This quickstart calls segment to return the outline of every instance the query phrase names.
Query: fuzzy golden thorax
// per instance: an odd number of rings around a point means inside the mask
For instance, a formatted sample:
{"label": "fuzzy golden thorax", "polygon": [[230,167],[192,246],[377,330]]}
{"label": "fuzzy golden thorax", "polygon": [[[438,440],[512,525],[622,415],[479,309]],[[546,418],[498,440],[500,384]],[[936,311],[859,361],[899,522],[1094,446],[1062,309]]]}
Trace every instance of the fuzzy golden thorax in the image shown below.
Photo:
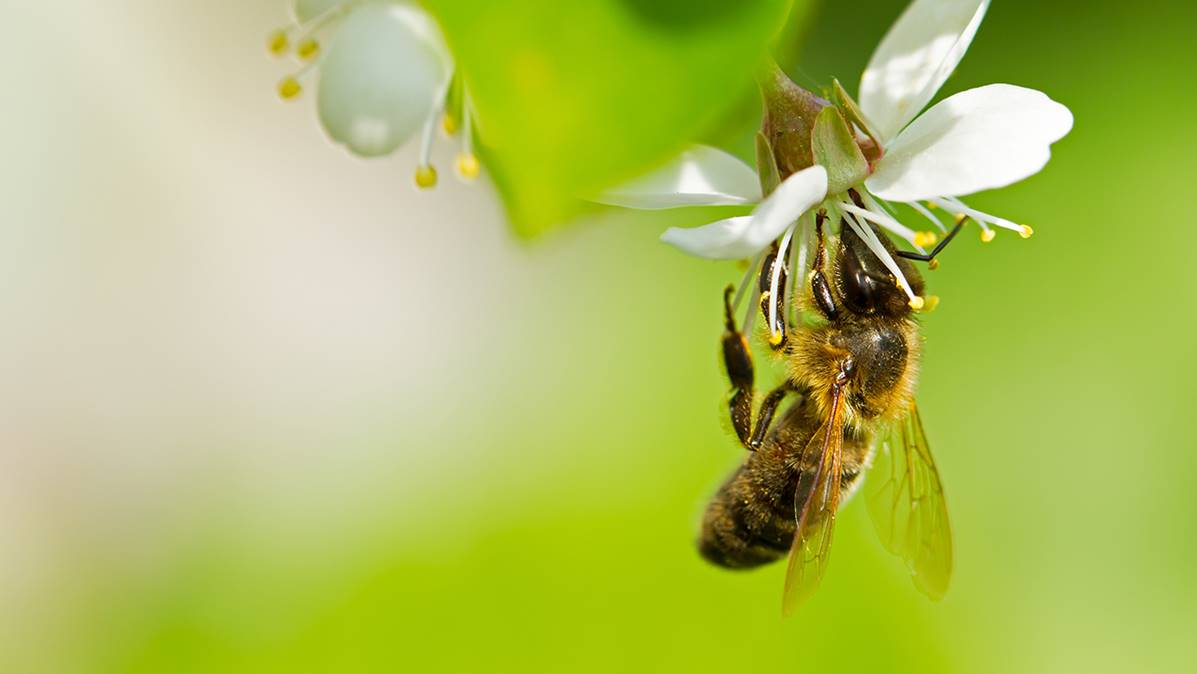
{"label": "fuzzy golden thorax", "polygon": [[833,389],[846,359],[851,357],[852,367],[842,393],[845,423],[855,429],[900,419],[911,405],[916,384],[921,346],[917,323],[909,317],[884,318],[878,317],[861,318],[845,316],[835,321],[816,326],[800,325],[791,330],[784,356],[790,379],[801,388],[810,390],[821,412],[827,416],[832,405]]}

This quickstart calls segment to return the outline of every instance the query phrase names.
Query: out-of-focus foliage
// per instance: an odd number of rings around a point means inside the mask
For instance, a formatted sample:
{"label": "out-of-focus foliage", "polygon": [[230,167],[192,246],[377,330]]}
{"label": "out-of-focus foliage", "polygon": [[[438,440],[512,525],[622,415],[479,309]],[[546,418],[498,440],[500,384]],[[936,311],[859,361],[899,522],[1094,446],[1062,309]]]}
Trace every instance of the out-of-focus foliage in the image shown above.
{"label": "out-of-focus foliage", "polygon": [[[953,582],[942,602],[929,602],[877,540],[860,494],[842,510],[827,578],[809,604],[787,621],[779,615],[784,566],[737,574],[708,566],[693,549],[703,503],[745,452],[721,427],[726,382],[718,366],[721,289],[740,274],[734,264],[694,260],[656,241],[663,228],[709,223],[710,211],[608,212],[529,251],[513,244],[487,186],[447,180],[428,193],[410,186],[416,147],[407,144],[393,159],[361,161],[317,133],[311,106],[283,106],[270,92],[279,64],[262,57],[260,39],[280,18],[284,0],[122,1],[115,3],[9,2],[5,90],[13,104],[0,107],[0,264],[6,321],[0,344],[0,671],[4,674],[300,674],[616,672],[1018,674],[1188,672],[1197,658],[1196,456],[1191,419],[1197,368],[1193,222],[1184,201],[1197,177],[1197,127],[1182,122],[1135,134],[1161,116],[1154,107],[1110,103],[1156,91],[1170,111],[1197,107],[1188,47],[1197,15],[1194,3],[997,1],[944,95],[991,82],[1015,82],[1047,91],[1074,111],[1077,124],[1040,175],[975,203],[1030,223],[1034,238],[959,236],[925,280],[942,305],[922,320],[925,343],[917,398],[947,494],[957,551]],[[802,42],[783,40],[774,52],[791,77],[812,91],[840,76],[848,92],[905,0],[822,2]],[[749,158],[759,111],[747,82],[737,108],[706,137]],[[645,0],[638,25],[702,23]],[[471,22],[447,1],[434,3],[447,28]],[[779,374],[763,347],[756,371],[763,389]],[[594,138],[591,154],[622,151],[619,135]],[[710,89],[696,114],[727,104],[729,92]],[[573,0],[543,0],[546,12],[571,13]],[[494,13],[533,2],[490,0]],[[524,100],[529,118],[548,102]]]}
{"label": "out-of-focus foliage", "polygon": [[489,1],[430,0],[425,4],[441,23],[477,109],[484,162],[501,191],[514,226],[521,234],[534,235],[576,213],[582,198],[664,160],[707,131],[750,91],[752,77],[787,18],[787,11],[803,12],[806,0],[754,0],[750,2],[661,2],[650,0]]}

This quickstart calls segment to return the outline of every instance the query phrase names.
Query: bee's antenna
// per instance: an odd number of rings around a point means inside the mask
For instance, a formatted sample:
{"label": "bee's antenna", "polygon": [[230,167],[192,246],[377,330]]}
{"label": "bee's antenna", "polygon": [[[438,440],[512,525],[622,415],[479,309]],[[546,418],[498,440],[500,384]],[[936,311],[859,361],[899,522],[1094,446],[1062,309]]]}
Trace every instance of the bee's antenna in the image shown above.
{"label": "bee's antenna", "polygon": [[825,212],[821,211],[816,215],[815,226],[817,243],[814,264],[809,278],[812,295],[816,305],[820,311],[829,321],[837,318],[838,312],[831,289],[823,270],[826,254],[826,242],[823,224],[827,217]]}
{"label": "bee's antenna", "polygon": [[907,251],[896,251],[897,256],[907,259],[926,262],[935,264],[934,258],[947,246],[958,233],[969,218],[967,215],[963,215],[958,218],[955,226],[947,236],[941,241],[936,246],[930,253],[918,253]]}
{"label": "bee's antenna", "polygon": [[816,250],[813,265],[813,270],[822,270],[825,263],[826,251],[826,244],[823,224],[827,218],[826,213],[821,210],[817,213],[815,221],[816,243]]}

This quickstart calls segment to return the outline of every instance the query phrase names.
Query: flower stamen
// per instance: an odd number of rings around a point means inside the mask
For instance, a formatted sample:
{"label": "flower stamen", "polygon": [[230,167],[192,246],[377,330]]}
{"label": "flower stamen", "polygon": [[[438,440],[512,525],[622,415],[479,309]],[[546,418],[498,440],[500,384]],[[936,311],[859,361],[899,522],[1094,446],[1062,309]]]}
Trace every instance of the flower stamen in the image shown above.
{"label": "flower stamen", "polygon": [[268,50],[275,56],[281,56],[288,50],[290,42],[289,37],[290,27],[278,29],[269,36],[267,43]]}
{"label": "flower stamen", "polygon": [[296,27],[302,31],[302,37],[298,40],[297,55],[302,59],[310,58],[319,50],[320,46],[315,36],[318,32],[335,19],[345,13],[354,5],[359,3],[355,0],[350,0],[333,5],[320,14],[306,22],[300,24]]}
{"label": "flower stamen", "polygon": [[847,213],[851,213],[861,219],[872,222],[892,232],[913,245],[915,237],[915,232],[898,223],[887,215],[879,214],[867,209],[859,207],[849,202],[836,200],[835,205]]}
{"label": "flower stamen", "polygon": [[797,321],[798,316],[792,302],[795,286],[804,283],[805,275],[798,272],[805,272],[809,247],[808,232],[813,229],[809,215],[805,215],[800,218],[797,228],[798,244],[791,248],[789,263],[788,282],[785,293],[784,304],[786,308],[787,321],[792,320]]}
{"label": "flower stamen", "polygon": [[867,209],[888,219],[888,225],[883,223],[877,223],[893,232],[916,247],[919,248],[920,252],[925,252],[917,241],[918,234],[909,228],[901,224],[888,210],[884,209],[877,199],[864,190],[859,190],[863,203]]}
{"label": "flower stamen", "polygon": [[758,309],[761,292],[759,283],[751,282],[755,277],[754,272],[762,266],[762,262],[768,251],[767,250],[760,254],[752,265],[749,270],[747,287],[751,288],[749,298],[741,332],[746,335],[750,335]]}
{"label": "flower stamen", "polygon": [[359,4],[359,0],[345,0],[330,7],[316,16],[302,22],[294,22],[271,33],[267,41],[268,50],[275,56],[281,56],[287,52],[290,47],[293,34],[299,34],[296,40],[296,55],[302,60],[308,60],[314,57],[320,50],[320,45],[314,34],[335,18],[344,13],[354,5]]}
{"label": "flower stamen", "polygon": [[416,185],[424,190],[434,187],[437,182],[437,172],[431,162],[431,153],[437,127],[443,117],[452,80],[450,75],[445,86],[435,95],[433,109],[426,120],[422,131],[420,152],[416,175]]}
{"label": "flower stamen", "polygon": [[284,100],[292,100],[298,97],[303,91],[303,86],[302,81],[305,77],[316,65],[320,61],[316,60],[311,60],[296,72],[281,79],[277,85],[277,94]]}
{"label": "flower stamen", "polygon": [[909,202],[909,205],[918,212],[935,225],[942,233],[946,233],[947,229],[940,219],[933,214],[929,209],[916,202]]}
{"label": "flower stamen", "polygon": [[872,210],[861,208],[851,203],[839,201],[835,204],[846,212],[851,213],[862,220],[867,220],[887,229],[905,240],[917,249],[921,254],[926,252],[918,234],[901,224],[891,217],[882,213],[878,213]]}
{"label": "flower stamen", "polygon": [[[862,190],[861,195],[865,204],[872,210],[889,216],[892,221],[897,222],[897,215],[891,204],[881,199],[877,199],[867,192]],[[917,231],[909,242],[921,252],[925,253],[925,248],[933,246],[938,242],[938,236],[934,231]],[[946,233],[946,228],[935,218],[931,217],[932,222],[936,224],[941,231]]]}
{"label": "flower stamen", "polygon": [[733,313],[737,311],[750,283],[754,277],[755,271],[763,259],[764,253],[761,253],[753,260],[749,264],[742,279],[737,288],[737,291],[733,299],[732,308]]}
{"label": "flower stamen", "polygon": [[982,230],[980,238],[983,243],[991,243],[996,237],[996,232],[987,226],[984,222],[978,221],[978,223]]}
{"label": "flower stamen", "polygon": [[984,229],[986,225],[991,225],[1013,231],[1022,235],[1026,230],[1026,226],[1017,224],[1013,222],[969,207],[965,204],[957,199],[946,197],[939,197],[942,202],[960,213],[969,216],[978,222]]}
{"label": "flower stamen", "polygon": [[470,109],[470,99],[467,91],[463,94],[462,111],[462,149],[457,158],[456,164],[458,173],[463,180],[471,181],[477,178],[480,172],[480,163],[472,148],[472,115]]}
{"label": "flower stamen", "polygon": [[321,49],[319,41],[313,37],[307,37],[297,44],[296,55],[302,60],[306,61],[311,59],[317,55]]}
{"label": "flower stamen", "polygon": [[[777,254],[774,258],[771,272],[770,297],[774,298],[778,297],[781,272],[782,268],[786,266],[789,249],[789,245],[795,230],[792,225],[786,232],[781,241]],[[781,343],[784,337],[785,329],[776,330],[777,322],[777,301],[769,301],[769,318],[768,325],[770,333],[770,344],[775,346]]]}

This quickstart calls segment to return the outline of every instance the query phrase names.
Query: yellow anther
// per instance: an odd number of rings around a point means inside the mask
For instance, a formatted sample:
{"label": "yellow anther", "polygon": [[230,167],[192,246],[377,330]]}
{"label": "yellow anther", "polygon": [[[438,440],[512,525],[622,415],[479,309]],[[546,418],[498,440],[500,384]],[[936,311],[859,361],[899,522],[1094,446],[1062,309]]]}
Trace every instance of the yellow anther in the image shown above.
{"label": "yellow anther", "polygon": [[914,296],[909,302],[909,306],[913,309],[917,311],[922,309],[925,305],[925,301],[923,297],[918,296]]}
{"label": "yellow anther", "polygon": [[277,89],[278,95],[285,100],[291,100],[298,96],[302,91],[302,87],[298,80],[293,76],[289,76],[279,81]]}
{"label": "yellow anther", "polygon": [[320,50],[320,43],[314,38],[306,38],[298,44],[296,52],[299,57],[304,60],[309,60],[317,55]]}
{"label": "yellow anther", "polygon": [[921,310],[924,313],[928,313],[935,310],[939,303],[940,299],[937,295],[930,295],[925,298],[925,303]]}
{"label": "yellow anther", "polygon": [[1029,238],[1033,235],[1034,231],[1029,225],[1022,225],[1019,233],[1021,237],[1025,239]]}
{"label": "yellow anther", "polygon": [[476,155],[472,153],[462,153],[457,156],[456,163],[457,171],[460,177],[466,180],[473,180],[478,177],[480,170],[480,163]]}
{"label": "yellow anther", "polygon": [[922,247],[927,247],[932,246],[937,243],[938,239],[937,235],[934,232],[928,231],[915,232],[913,244],[917,246]]}
{"label": "yellow anther", "polygon": [[938,269],[940,265],[938,259],[931,259],[928,263],[928,269],[933,271]]}
{"label": "yellow anther", "polygon": [[954,222],[958,225],[964,222],[967,217],[964,213],[959,213],[954,216]]}
{"label": "yellow anther", "polygon": [[426,165],[417,167],[415,175],[415,181],[417,186],[422,189],[428,189],[434,187],[437,183],[437,173],[435,168],[431,165]]}
{"label": "yellow anther", "polygon": [[446,113],[442,116],[441,125],[442,129],[445,134],[451,136],[457,133],[458,129],[458,121],[451,113]]}
{"label": "yellow anther", "polygon": [[928,208],[933,210],[938,208],[938,206],[936,202],[932,201],[929,201],[925,202]]}
{"label": "yellow anther", "polygon": [[289,42],[287,34],[285,30],[280,29],[271,34],[268,40],[267,45],[270,52],[276,56],[281,55],[289,48]]}
{"label": "yellow anther", "polygon": [[985,243],[992,242],[996,237],[996,232],[991,229],[986,229],[981,231],[981,241]]}
{"label": "yellow anther", "polygon": [[781,344],[785,334],[779,331],[777,332],[770,331],[769,342],[770,346],[777,346]]}

